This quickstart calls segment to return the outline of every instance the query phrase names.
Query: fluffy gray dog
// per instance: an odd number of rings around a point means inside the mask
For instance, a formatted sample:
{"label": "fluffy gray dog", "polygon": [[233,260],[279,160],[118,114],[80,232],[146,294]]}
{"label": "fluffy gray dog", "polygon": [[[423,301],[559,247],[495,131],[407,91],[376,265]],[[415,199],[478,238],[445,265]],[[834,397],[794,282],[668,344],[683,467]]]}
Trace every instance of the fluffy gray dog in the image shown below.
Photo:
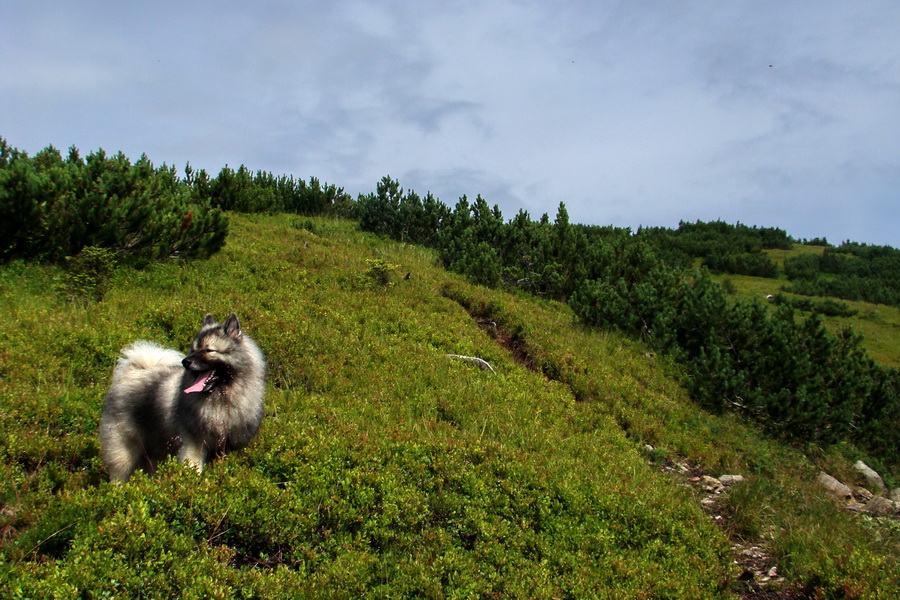
{"label": "fluffy gray dog", "polygon": [[245,447],[257,432],[263,418],[263,398],[265,390],[265,360],[257,345],[243,332],[237,316],[233,311],[224,323],[217,323],[213,315],[207,314],[187,356],[146,341],[139,341],[123,349],[114,371],[112,385],[105,398],[100,433],[103,456],[111,481],[125,482],[138,467],[152,472],[160,461],[174,454],[200,471],[205,463],[225,453]]}

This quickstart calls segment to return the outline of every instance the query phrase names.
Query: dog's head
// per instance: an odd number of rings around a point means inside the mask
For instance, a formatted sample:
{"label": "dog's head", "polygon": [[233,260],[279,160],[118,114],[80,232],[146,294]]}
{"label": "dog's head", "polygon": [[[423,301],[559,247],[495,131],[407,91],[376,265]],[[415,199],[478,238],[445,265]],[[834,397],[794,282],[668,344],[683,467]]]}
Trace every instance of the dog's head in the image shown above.
{"label": "dog's head", "polygon": [[234,357],[243,338],[240,321],[233,311],[224,323],[218,323],[210,313],[206,315],[201,329],[192,343],[190,353],[182,361],[184,368],[196,374],[193,384],[184,389],[185,393],[209,392],[219,386],[229,383],[234,375]]}

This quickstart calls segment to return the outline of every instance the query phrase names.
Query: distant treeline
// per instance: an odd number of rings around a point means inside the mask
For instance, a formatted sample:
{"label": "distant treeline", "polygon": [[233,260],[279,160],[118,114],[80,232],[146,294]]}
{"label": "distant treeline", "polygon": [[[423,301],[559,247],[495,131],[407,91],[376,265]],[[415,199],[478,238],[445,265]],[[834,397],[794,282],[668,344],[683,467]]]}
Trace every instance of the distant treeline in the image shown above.
{"label": "distant treeline", "polygon": [[669,264],[689,266],[697,259],[712,272],[775,278],[780,275],[779,267],[762,251],[766,249],[790,249],[795,241],[784,230],[739,224],[733,225],[721,221],[697,223],[681,222],[676,230],[664,228],[640,228],[637,234],[653,246],[658,256]]}
{"label": "distant treeline", "polygon": [[[790,282],[784,290],[807,296],[826,296],[900,306],[900,250],[887,246],[867,245],[848,241],[836,247],[829,245],[826,238],[816,238],[812,240],[801,240],[805,244],[825,247],[822,254],[804,254],[788,258],[784,263],[783,273]],[[637,235],[646,239],[655,250],[658,257],[671,265],[688,266],[698,259],[712,272],[778,278],[783,272],[762,250],[775,249],[789,250],[797,242],[782,229],[750,227],[741,224],[733,225],[719,221],[698,223],[680,223],[676,230],[662,228],[640,229]]]}
{"label": "distant treeline", "polygon": [[846,242],[837,247],[826,247],[822,255],[806,254],[787,259],[784,267],[786,275],[792,282],[787,291],[805,295],[832,296],[852,300],[859,300],[895,306],[900,306],[900,250],[886,246],[874,246],[850,242]]}
{"label": "distant treeline", "polygon": [[713,246],[725,256],[763,256],[762,248],[789,248],[792,241],[783,231],[713,223],[681,224],[678,231],[643,229],[634,234],[628,229],[571,224],[563,203],[552,222],[546,214],[536,221],[523,211],[507,222],[497,206],[492,207],[480,196],[471,203],[463,196],[452,209],[429,194],[423,198],[412,191],[404,192],[397,181],[384,177],[374,193],[359,197],[355,211],[363,229],[400,240],[435,247],[445,266],[488,286],[500,286],[565,301],[587,325],[619,329],[644,340],[652,347],[671,356],[682,365],[693,397],[712,410],[735,409],[756,419],[771,431],[796,439],[829,442],[850,440],[892,462],[900,461],[900,371],[879,366],[868,357],[859,335],[847,329],[832,335],[817,312],[806,318],[798,317],[791,303],[773,309],[760,300],[732,300],[704,269],[694,270],[690,264],[696,255],[714,262]]}
{"label": "distant treeline", "polygon": [[65,157],[52,145],[31,157],[0,139],[0,260],[31,259],[60,262],[66,257],[77,255],[85,248],[103,248],[111,251],[119,262],[138,265],[154,260],[173,258],[204,258],[216,253],[225,242],[229,225],[224,210],[251,212],[294,212],[310,215],[338,212],[352,200],[343,190],[311,178],[309,182],[259,171],[252,173],[242,165],[236,172],[226,166],[212,179],[203,169],[195,171],[187,164],[184,178],[177,176],[175,168],[165,165],[156,168],[144,154],[134,163],[120,152],[110,157],[101,149],[83,158],[74,146]]}
{"label": "distant treeline", "polygon": [[770,297],[769,300],[778,305],[786,305],[798,310],[820,314],[825,316],[846,317],[851,317],[857,315],[858,311],[852,308],[846,303],[837,301],[831,298],[825,298],[821,300],[815,300],[808,298],[793,298],[780,293]]}

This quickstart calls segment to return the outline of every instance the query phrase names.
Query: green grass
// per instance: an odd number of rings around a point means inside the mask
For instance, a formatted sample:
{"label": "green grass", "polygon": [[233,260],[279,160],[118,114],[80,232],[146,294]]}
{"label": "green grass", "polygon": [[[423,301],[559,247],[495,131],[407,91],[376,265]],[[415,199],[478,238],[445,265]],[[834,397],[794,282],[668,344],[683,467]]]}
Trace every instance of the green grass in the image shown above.
{"label": "green grass", "polygon": [[[750,483],[728,499],[736,516],[732,536],[765,537],[791,580],[824,598],[889,598],[900,585],[897,532],[842,512],[811,483],[820,463],[847,469],[842,453],[813,452],[813,459],[760,435],[734,417],[705,414],[686,398],[673,365],[614,333],[585,331],[564,305],[485,290],[439,269],[430,251],[362,235],[352,223],[321,219],[232,215],[232,232],[223,251],[208,261],[155,265],[142,271],[118,270],[102,301],[73,300],[59,289],[57,268],[18,263],[0,268],[0,584],[10,597],[485,598],[732,598],[742,590],[727,536],[701,510],[693,492],[658,467],[668,457],[687,458],[712,473],[741,472]],[[233,309],[268,357],[269,378],[264,425],[252,445],[197,474],[170,461],[153,478],[139,474],[123,487],[107,484],[96,435],[102,401],[119,348],[140,337],[184,349],[207,311],[221,318]],[[520,343],[535,369],[527,368],[480,328],[473,316],[494,320]],[[481,356],[496,372],[485,372],[446,354]]]}

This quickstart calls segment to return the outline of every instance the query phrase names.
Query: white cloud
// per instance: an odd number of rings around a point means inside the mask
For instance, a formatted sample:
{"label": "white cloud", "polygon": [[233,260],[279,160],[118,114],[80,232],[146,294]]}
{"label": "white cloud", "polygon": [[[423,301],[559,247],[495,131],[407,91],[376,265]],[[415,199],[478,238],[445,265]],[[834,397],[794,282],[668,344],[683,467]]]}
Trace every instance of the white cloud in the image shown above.
{"label": "white cloud", "polygon": [[499,203],[508,218],[523,207],[536,217],[565,201],[573,220],[633,226],[719,218],[784,227],[794,234],[900,245],[900,218],[892,205],[900,168],[900,133],[895,111],[900,102],[900,60],[895,39],[900,21],[900,6],[892,2],[791,4],[773,2],[631,3],[621,2],[358,2],[184,3],[44,5],[40,0],[10,11],[0,43],[0,57],[9,68],[0,72],[0,110],[15,117],[1,133],[13,144],[33,152],[48,144],[118,150],[180,165],[187,161],[214,171],[226,163],[325,179],[357,193],[372,190],[380,177],[389,173],[422,193],[431,189],[451,206],[462,193]]}

